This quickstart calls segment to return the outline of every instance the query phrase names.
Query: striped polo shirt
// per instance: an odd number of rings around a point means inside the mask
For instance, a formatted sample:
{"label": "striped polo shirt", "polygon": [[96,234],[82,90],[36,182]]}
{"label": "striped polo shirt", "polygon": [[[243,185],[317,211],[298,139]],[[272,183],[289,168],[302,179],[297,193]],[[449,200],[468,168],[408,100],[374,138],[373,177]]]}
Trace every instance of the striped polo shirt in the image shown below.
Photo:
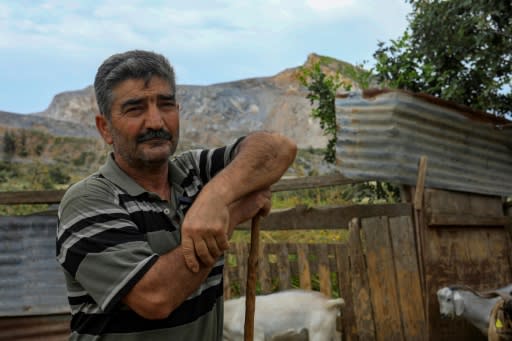
{"label": "striped polo shirt", "polygon": [[169,162],[169,181],[171,185],[171,201],[162,201],[157,194],[146,191],[118,167],[111,154],[99,171],[70,187],[64,196],[59,207],[59,221],[57,229],[57,259],[64,272],[71,311],[71,340],[221,340],[223,319],[223,294],[222,275],[224,259],[220,258],[214,266],[207,278],[195,292],[166,318],[161,320],[146,320],[120,301],[158,259],[159,255],[169,252],[180,244],[180,227],[186,212],[203,186],[232,160],[239,140],[231,145],[211,150],[193,150],[172,158]]}

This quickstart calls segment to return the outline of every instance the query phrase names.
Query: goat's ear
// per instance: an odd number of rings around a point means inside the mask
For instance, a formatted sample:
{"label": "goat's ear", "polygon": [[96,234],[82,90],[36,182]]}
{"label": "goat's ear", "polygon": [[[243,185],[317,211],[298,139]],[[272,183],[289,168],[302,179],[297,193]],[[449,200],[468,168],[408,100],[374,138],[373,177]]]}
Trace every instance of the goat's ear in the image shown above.
{"label": "goat's ear", "polygon": [[456,316],[460,316],[463,313],[464,309],[464,302],[463,298],[458,292],[454,292],[453,301],[454,299],[455,312]]}

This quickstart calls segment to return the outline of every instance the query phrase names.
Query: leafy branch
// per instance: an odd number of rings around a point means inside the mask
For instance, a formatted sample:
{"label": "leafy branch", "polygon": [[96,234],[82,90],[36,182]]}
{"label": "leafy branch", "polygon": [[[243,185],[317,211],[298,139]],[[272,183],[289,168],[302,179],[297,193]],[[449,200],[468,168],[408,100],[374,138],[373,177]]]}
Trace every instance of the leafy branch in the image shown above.
{"label": "leafy branch", "polygon": [[324,160],[331,163],[335,163],[336,157],[335,145],[336,146],[337,131],[335,109],[335,98],[337,90],[340,86],[344,85],[347,90],[350,89],[350,85],[347,85],[341,78],[339,72],[332,76],[325,74],[321,69],[320,61],[309,67],[302,67],[299,76],[299,80],[308,90],[307,99],[309,99],[311,104],[316,105],[312,110],[311,117],[319,119],[321,127],[325,135],[329,138],[326,151],[324,155]]}

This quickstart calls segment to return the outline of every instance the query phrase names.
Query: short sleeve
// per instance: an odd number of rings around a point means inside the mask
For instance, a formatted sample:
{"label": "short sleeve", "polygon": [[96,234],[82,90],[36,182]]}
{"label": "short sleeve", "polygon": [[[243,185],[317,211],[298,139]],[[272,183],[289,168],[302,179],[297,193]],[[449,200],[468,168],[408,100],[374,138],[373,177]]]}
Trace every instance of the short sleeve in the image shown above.
{"label": "short sleeve", "polygon": [[129,214],[119,203],[116,194],[100,181],[90,181],[81,183],[68,191],[59,206],[59,223],[57,233],[57,259],[66,272],[87,292],[102,310],[107,311],[118,303],[121,299],[149,269],[158,260],[158,255],[154,253],[146,240],[144,233],[140,231],[130,218]]}

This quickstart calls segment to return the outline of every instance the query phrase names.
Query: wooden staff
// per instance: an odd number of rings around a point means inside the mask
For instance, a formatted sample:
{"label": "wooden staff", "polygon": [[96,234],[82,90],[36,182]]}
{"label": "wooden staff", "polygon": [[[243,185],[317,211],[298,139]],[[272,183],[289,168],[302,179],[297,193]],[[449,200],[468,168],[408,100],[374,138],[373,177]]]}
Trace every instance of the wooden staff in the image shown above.
{"label": "wooden staff", "polygon": [[259,222],[260,216],[258,215],[252,219],[250,248],[248,260],[248,265],[246,285],[246,310],[245,314],[244,337],[244,341],[253,341],[254,335],[254,320],[255,306],[256,284],[258,261],[259,239]]}

